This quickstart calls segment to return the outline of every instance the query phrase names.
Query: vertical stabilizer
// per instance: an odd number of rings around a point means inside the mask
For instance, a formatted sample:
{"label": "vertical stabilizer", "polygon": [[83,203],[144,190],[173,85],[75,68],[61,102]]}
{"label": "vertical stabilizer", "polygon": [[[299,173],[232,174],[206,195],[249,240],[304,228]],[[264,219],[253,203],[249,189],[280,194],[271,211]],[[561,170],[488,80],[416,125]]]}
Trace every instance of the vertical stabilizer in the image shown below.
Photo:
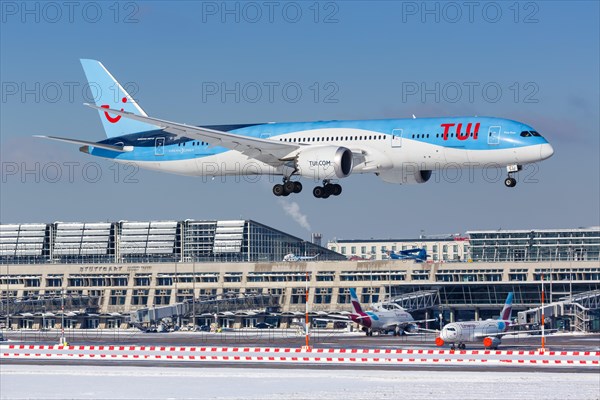
{"label": "vertical stabilizer", "polygon": [[361,306],[355,290],[354,288],[350,288],[351,300],[354,312],[357,314],[361,314],[364,313]]}
{"label": "vertical stabilizer", "polygon": [[510,321],[512,312],[513,295],[514,296],[513,292],[509,292],[504,306],[501,312],[499,319],[500,320],[506,321]]}
{"label": "vertical stabilizer", "polygon": [[[95,60],[85,59],[80,60],[86,76],[95,105],[104,108],[118,109],[142,116],[148,116],[143,110],[102,64],[101,62]],[[131,119],[111,115],[107,112],[103,111],[99,111],[100,117],[106,134],[108,138],[116,137],[130,134],[159,129],[159,127]]]}

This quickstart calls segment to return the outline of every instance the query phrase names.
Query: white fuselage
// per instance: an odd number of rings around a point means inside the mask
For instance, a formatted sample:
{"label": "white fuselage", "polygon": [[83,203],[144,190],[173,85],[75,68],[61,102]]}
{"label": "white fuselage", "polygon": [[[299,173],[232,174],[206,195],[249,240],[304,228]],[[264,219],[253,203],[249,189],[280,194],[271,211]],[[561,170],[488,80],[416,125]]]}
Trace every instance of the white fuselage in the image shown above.
{"label": "white fuselage", "polygon": [[506,331],[509,324],[507,322],[499,320],[488,320],[484,321],[475,321],[450,323],[444,326],[440,334],[440,338],[446,343],[461,343],[476,342],[481,340],[486,337],[493,337]]}

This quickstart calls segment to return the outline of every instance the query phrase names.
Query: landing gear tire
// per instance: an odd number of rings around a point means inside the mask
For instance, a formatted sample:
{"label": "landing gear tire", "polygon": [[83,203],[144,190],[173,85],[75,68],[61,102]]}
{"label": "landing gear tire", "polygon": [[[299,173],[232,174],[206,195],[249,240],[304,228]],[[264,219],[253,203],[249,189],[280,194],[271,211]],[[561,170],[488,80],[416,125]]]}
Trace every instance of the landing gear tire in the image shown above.
{"label": "landing gear tire", "polygon": [[284,189],[287,194],[294,193],[295,191],[295,182],[291,181],[286,181],[283,185]]}
{"label": "landing gear tire", "polygon": [[507,177],[504,182],[505,186],[508,187],[515,187],[517,183],[516,179],[515,179],[511,177]]}
{"label": "landing gear tire", "polygon": [[338,196],[342,193],[342,189],[341,185],[337,184],[333,184],[332,187],[332,195],[337,196]]}
{"label": "landing gear tire", "polygon": [[319,198],[323,198],[324,194],[325,194],[325,190],[323,187],[319,186],[318,186],[313,189],[313,193],[314,197]]}
{"label": "landing gear tire", "polygon": [[451,345],[450,349],[453,351],[456,350],[456,346],[455,345]]}
{"label": "landing gear tire", "polygon": [[300,193],[302,190],[302,184],[297,181],[290,181],[289,178],[284,178],[283,184],[277,184],[273,186],[273,194],[276,196],[287,196],[293,193]]}
{"label": "landing gear tire", "polygon": [[467,349],[466,348],[466,345],[464,344],[459,344],[458,347],[458,349],[463,350]]}
{"label": "landing gear tire", "polygon": [[321,198],[325,199],[331,196],[337,196],[342,193],[342,189],[341,185],[337,184],[331,184],[324,180],[324,186],[318,186],[313,189],[313,195],[317,198]]}
{"label": "landing gear tire", "polygon": [[284,186],[280,184],[277,184],[273,186],[273,194],[276,196],[280,196],[284,195],[285,191]]}
{"label": "landing gear tire", "polygon": [[301,183],[301,182],[296,181],[295,183],[294,181],[294,188],[293,193],[300,193],[302,191],[303,187]]}

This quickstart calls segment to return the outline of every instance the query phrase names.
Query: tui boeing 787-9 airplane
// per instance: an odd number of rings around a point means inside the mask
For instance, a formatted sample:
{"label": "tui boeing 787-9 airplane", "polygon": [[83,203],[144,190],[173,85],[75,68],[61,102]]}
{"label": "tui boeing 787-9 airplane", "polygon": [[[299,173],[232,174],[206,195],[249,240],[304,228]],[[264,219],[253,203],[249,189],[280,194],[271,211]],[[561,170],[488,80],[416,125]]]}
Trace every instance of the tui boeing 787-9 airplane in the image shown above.
{"label": "tui boeing 787-9 airplane", "polygon": [[149,117],[101,63],[95,60],[80,60],[91,88],[95,88],[94,104],[86,104],[98,110],[108,139],[97,142],[52,136],[41,137],[77,144],[82,152],[123,163],[133,163],[142,168],[177,174],[194,176],[273,175],[282,176],[282,183],[273,185],[273,193],[277,196],[285,196],[302,191],[302,185],[295,177],[307,178],[319,182],[312,192],[316,198],[326,198],[339,195],[342,191],[339,181],[353,174],[374,174],[386,182],[398,184],[414,184],[428,182],[434,170],[448,168],[470,168],[496,166],[507,167],[507,176],[504,182],[507,187],[514,187],[517,181],[512,175],[520,170],[522,166],[549,158],[555,150],[534,128],[523,123],[507,119],[488,117],[457,117],[332,121],[205,126],[195,126]]}

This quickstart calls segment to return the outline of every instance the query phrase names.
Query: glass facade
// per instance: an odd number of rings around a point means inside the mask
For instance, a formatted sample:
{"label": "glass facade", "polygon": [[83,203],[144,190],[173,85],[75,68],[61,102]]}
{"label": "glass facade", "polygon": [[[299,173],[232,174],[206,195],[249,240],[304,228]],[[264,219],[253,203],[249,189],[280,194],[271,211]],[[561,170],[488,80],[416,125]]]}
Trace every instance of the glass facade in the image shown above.
{"label": "glass facade", "polygon": [[467,232],[470,239],[470,257],[472,261],[499,262],[508,261],[512,262],[527,261],[589,261],[600,260],[600,227],[578,229],[515,231],[504,230],[494,231],[473,231]]}
{"label": "glass facade", "polygon": [[292,253],[298,256],[317,256],[317,260],[344,260],[343,255],[251,220],[217,221],[204,221],[186,220],[182,221],[167,221],[91,223],[13,224],[0,224],[0,264],[75,263],[79,264],[100,263],[179,262],[265,262],[282,261],[285,255]]}

